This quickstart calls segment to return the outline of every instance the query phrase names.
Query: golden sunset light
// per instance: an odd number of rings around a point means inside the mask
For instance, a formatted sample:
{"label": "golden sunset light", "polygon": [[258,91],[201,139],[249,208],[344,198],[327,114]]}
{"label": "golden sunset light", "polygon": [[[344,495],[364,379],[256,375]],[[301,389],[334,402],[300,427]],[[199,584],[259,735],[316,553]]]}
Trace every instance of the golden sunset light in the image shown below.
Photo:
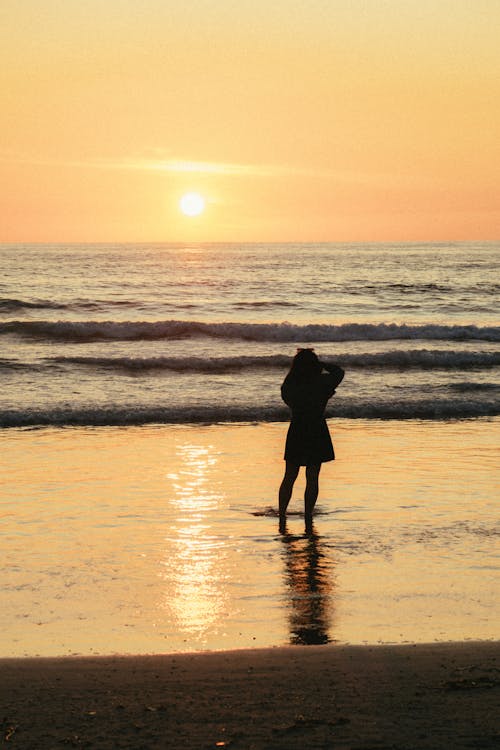
{"label": "golden sunset light", "polygon": [[205,748],[389,747],[440,750],[492,749],[498,728],[494,689],[498,684],[498,452],[500,416],[500,0],[2,0],[0,180],[0,456],[2,540],[0,683],[3,737],[15,748]]}
{"label": "golden sunset light", "polygon": [[139,6],[130,2],[47,3],[7,0],[3,7],[1,64],[3,69],[1,174],[2,214],[1,241],[182,240],[187,225],[165,220],[163,200],[183,193],[185,176],[196,174],[204,188],[221,196],[219,210],[206,225],[203,240],[336,240],[495,239],[499,233],[500,49],[497,36],[500,19],[500,5],[492,0],[446,0],[411,3],[397,0],[338,2],[242,2],[235,5],[224,0],[178,4],[147,0]]}

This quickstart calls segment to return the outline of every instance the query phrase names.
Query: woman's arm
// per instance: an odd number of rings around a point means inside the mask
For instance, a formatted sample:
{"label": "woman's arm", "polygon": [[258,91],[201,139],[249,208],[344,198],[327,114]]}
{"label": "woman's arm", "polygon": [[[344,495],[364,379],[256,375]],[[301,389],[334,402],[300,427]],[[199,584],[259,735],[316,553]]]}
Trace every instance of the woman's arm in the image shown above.
{"label": "woman's arm", "polygon": [[345,373],[343,369],[339,366],[332,363],[326,363],[322,361],[321,362],[322,367],[332,376],[333,380],[332,387],[335,388],[341,383],[344,377]]}

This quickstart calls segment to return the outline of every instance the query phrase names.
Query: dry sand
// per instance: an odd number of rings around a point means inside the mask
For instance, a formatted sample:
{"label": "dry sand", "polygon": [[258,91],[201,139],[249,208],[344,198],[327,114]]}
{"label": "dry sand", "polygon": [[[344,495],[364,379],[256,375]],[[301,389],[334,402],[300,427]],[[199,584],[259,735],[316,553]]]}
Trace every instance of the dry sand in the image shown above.
{"label": "dry sand", "polygon": [[413,748],[485,750],[500,747],[498,712],[500,673],[498,642],[469,643],[387,646],[341,646],[298,647],[159,656],[0,660],[2,739],[6,747],[39,750],[58,748],[200,749],[223,748],[259,749],[332,748],[343,750],[409,750]]}

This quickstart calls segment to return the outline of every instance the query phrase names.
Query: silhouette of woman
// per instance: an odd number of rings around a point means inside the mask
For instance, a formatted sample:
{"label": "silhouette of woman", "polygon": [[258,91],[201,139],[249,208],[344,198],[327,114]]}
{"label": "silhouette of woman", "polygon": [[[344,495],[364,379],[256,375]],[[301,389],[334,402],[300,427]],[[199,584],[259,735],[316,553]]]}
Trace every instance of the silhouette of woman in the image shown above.
{"label": "silhouette of woman", "polygon": [[305,466],[306,473],[305,506],[305,517],[306,531],[312,527],[312,516],[318,493],[318,484],[321,464],[335,459],[332,442],[324,414],[327,403],[344,377],[344,370],[337,365],[320,362],[313,349],[299,349],[293,360],[291,368],[281,387],[282,398],[291,410],[291,420],[287,435],[284,457],[286,464],[285,473],[279,491],[279,505],[280,527],[285,524],[286,512],[292,493],[293,487],[301,466]]}

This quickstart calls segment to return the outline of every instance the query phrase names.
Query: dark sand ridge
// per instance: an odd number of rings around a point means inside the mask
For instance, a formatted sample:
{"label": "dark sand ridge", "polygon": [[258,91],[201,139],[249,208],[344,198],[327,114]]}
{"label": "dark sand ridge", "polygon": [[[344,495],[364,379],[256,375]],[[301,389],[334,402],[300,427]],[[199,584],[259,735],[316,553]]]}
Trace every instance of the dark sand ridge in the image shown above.
{"label": "dark sand ridge", "polygon": [[6,747],[39,750],[56,748],[205,749],[213,748],[270,749],[316,748],[342,750],[409,750],[413,748],[487,750],[500,747],[499,705],[500,687],[499,643],[495,642],[470,642],[455,644],[384,646],[318,646],[150,656],[43,659],[5,659],[0,661],[2,741]]}

